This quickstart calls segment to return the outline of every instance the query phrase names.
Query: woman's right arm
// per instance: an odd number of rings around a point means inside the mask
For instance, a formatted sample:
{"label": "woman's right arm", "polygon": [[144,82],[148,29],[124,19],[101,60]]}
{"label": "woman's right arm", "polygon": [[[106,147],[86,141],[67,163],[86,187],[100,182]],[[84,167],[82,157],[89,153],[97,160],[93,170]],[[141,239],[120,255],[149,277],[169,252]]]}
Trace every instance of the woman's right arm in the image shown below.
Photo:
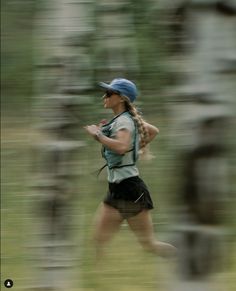
{"label": "woman's right arm", "polygon": [[98,141],[105,146],[116,152],[121,155],[125,154],[130,148],[131,134],[129,130],[117,130],[115,138],[110,138],[102,134],[99,127],[95,125],[90,125],[84,127],[86,131]]}

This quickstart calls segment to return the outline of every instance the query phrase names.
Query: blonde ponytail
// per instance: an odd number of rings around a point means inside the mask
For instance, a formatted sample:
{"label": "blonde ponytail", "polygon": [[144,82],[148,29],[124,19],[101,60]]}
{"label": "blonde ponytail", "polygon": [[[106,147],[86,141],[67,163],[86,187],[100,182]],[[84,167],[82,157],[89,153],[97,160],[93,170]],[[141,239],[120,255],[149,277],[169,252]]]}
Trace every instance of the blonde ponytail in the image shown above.
{"label": "blonde ponytail", "polygon": [[154,157],[150,152],[148,144],[149,139],[149,135],[144,124],[144,121],[141,115],[133,104],[131,103],[127,97],[123,96],[122,97],[124,98],[125,102],[126,109],[131,115],[133,119],[136,123],[138,128],[138,130],[140,137],[140,145],[139,143],[140,151],[139,149],[140,158],[143,159],[148,160],[153,158]]}

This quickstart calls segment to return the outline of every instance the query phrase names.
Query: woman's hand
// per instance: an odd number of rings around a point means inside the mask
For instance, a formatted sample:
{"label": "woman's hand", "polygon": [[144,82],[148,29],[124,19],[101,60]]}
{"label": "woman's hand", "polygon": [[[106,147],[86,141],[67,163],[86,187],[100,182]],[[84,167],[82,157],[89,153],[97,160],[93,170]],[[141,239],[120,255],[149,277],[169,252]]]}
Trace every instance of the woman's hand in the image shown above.
{"label": "woman's hand", "polygon": [[84,127],[87,132],[92,136],[93,136],[95,139],[97,135],[100,131],[100,127],[96,125],[89,125]]}
{"label": "woman's hand", "polygon": [[109,122],[105,119],[102,119],[99,123],[99,125],[98,125],[100,128],[104,125],[108,123]]}
{"label": "woman's hand", "polygon": [[107,123],[107,120],[106,119],[102,119],[99,123],[98,125],[89,125],[84,127],[85,129],[90,135],[95,136],[97,136],[95,135],[99,132],[97,131],[100,131],[101,127]]}

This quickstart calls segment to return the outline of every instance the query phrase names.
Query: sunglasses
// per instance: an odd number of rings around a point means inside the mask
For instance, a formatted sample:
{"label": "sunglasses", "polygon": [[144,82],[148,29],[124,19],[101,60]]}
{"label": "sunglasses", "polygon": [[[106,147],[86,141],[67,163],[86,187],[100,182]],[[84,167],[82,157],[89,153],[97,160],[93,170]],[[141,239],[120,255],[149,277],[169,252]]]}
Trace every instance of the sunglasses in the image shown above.
{"label": "sunglasses", "polygon": [[108,90],[106,91],[104,96],[108,98],[109,98],[113,95],[116,94],[120,95],[121,94],[117,91],[114,91]]}

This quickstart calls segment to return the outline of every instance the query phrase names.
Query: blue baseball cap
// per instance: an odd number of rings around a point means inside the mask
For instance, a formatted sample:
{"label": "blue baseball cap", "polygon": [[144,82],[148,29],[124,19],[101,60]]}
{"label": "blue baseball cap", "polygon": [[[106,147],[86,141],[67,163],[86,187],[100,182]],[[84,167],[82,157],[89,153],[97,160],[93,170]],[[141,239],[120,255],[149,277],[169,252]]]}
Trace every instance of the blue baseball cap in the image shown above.
{"label": "blue baseball cap", "polygon": [[135,84],[129,80],[122,78],[116,78],[109,84],[103,82],[99,82],[99,86],[107,90],[110,90],[118,93],[122,96],[124,96],[128,97],[131,102],[135,102],[134,101],[137,97],[138,93],[137,88]]}

